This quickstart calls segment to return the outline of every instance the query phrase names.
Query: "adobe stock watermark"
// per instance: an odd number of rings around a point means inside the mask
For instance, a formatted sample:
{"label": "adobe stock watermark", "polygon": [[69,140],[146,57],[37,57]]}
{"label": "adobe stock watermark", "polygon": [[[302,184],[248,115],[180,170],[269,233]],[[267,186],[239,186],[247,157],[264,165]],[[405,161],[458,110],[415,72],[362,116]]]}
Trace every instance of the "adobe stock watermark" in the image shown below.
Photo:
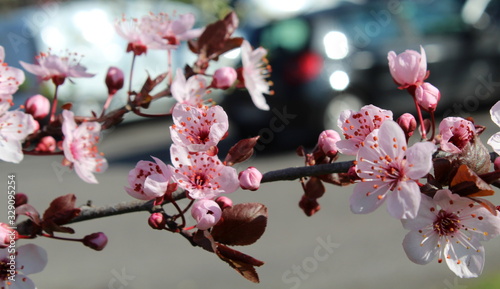
{"label": "adobe stock watermark", "polygon": [[108,283],[108,289],[123,289],[130,285],[130,281],[134,280],[136,277],[135,275],[131,275],[127,274],[125,267],[123,267],[120,272],[114,269],[111,270],[111,275],[113,276]]}
{"label": "adobe stock watermark", "polygon": [[465,118],[471,116],[470,112],[475,112],[480,106],[480,101],[484,101],[488,99],[492,96],[496,89],[496,87],[500,87],[500,81],[495,82],[491,73],[486,76],[482,75],[477,76],[478,83],[475,87],[474,94],[468,96],[464,98],[462,102],[456,102],[449,108],[443,112],[443,119],[451,115],[459,116]]}
{"label": "adobe stock watermark", "polygon": [[28,15],[21,18],[23,24],[21,29],[20,34],[12,32],[7,33],[6,37],[9,41],[15,53],[19,52],[22,46],[28,44],[30,41],[27,39],[32,38],[36,35],[40,34],[42,28],[48,24],[50,20],[54,18],[59,11],[59,5],[58,1],[40,0],[36,2],[38,9],[33,13]]}
{"label": "adobe stock watermark", "polygon": [[330,234],[325,238],[319,237],[315,238],[318,244],[312,252],[312,255],[305,258],[298,264],[300,265],[294,264],[292,265],[291,269],[285,271],[282,276],[282,281],[286,284],[292,285],[289,289],[297,289],[301,286],[302,282],[310,278],[311,274],[315,272],[318,269],[321,262],[324,262],[334,253],[335,249],[339,248],[340,244],[332,242]]}
{"label": "adobe stock watermark", "polygon": [[271,108],[274,115],[270,120],[269,127],[262,128],[258,133],[260,137],[257,143],[254,148],[258,151],[262,151],[267,144],[271,143],[274,139],[276,134],[282,132],[286,127],[286,126],[290,124],[291,120],[295,119],[297,116],[296,114],[292,114],[287,112],[287,107],[286,105],[280,110],[276,108]]}

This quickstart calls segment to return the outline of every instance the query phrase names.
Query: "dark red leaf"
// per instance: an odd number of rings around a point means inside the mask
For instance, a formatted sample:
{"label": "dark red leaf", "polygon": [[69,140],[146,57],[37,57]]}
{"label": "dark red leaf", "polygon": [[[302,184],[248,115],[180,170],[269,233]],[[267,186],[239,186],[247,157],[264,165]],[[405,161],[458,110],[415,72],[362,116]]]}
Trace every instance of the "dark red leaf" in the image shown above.
{"label": "dark red leaf", "polygon": [[214,226],[211,232],[214,240],[227,245],[248,245],[254,243],[261,237],[265,230],[267,223],[267,209],[263,204],[257,203],[244,203],[242,204],[238,204],[224,210],[222,214],[221,221]]}
{"label": "dark red leaf", "polygon": [[489,196],[494,194],[494,192],[490,185],[483,180],[473,171],[469,167],[465,165],[461,165],[457,171],[450,184],[450,190],[454,193],[464,197],[464,196],[475,197],[485,196]]}
{"label": "dark red leaf", "polygon": [[212,236],[210,234],[207,230],[197,230],[193,235],[193,241],[199,246],[207,251],[215,253],[215,243]]}
{"label": "dark red leaf", "polygon": [[225,161],[226,165],[232,166],[237,163],[243,162],[252,156],[254,151],[254,148],[260,136],[249,138],[241,140],[237,143],[231,147],[226,156]]}
{"label": "dark red leaf", "polygon": [[247,255],[235,250],[221,244],[218,244],[216,254],[222,260],[226,262],[246,279],[255,283],[259,283],[259,277],[254,267],[255,266],[261,266],[265,263],[248,255]]}
{"label": "dark red leaf", "polygon": [[492,203],[489,201],[482,198],[480,198],[468,197],[472,200],[480,204],[481,205],[494,215],[496,216],[498,213],[497,207]]}
{"label": "dark red leaf", "polygon": [[304,188],[305,192],[305,194],[307,197],[316,199],[322,197],[325,192],[325,188],[324,185],[321,180],[317,177],[312,176],[306,183]]}
{"label": "dark red leaf", "polygon": [[72,194],[68,194],[57,198],[52,201],[48,209],[44,212],[43,217],[42,226],[45,231],[51,234],[55,231],[60,232],[71,233],[75,232],[71,228],[63,227],[59,226],[66,224],[75,217],[80,214],[80,209],[75,207],[76,196]]}
{"label": "dark red leaf", "polygon": [[18,206],[15,210],[16,216],[20,215],[24,215],[28,217],[34,224],[38,225],[42,224],[41,223],[40,217],[38,212],[34,207],[29,204],[24,204],[20,206]]}

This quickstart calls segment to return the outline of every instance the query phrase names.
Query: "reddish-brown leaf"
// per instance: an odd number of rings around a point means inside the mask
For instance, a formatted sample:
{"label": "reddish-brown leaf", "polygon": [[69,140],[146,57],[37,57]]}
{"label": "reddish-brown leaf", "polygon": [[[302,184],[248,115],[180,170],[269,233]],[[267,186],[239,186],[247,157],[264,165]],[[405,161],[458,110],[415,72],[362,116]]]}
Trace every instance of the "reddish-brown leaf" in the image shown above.
{"label": "reddish-brown leaf", "polygon": [[490,185],[483,180],[473,171],[469,167],[465,165],[461,165],[457,171],[450,184],[450,189],[452,192],[461,196],[476,197],[485,196],[489,196],[494,194],[494,192]]}
{"label": "reddish-brown leaf", "polygon": [[57,198],[52,201],[48,209],[44,212],[42,220],[42,226],[44,230],[50,234],[56,231],[58,232],[71,233],[75,232],[71,228],[59,226],[66,224],[75,217],[79,215],[80,209],[75,207],[76,196],[72,194],[68,194]]}
{"label": "reddish-brown leaf", "polygon": [[263,204],[257,203],[244,203],[242,204],[238,204],[224,210],[222,214],[221,221],[214,226],[211,232],[215,241],[229,245],[249,245],[257,241],[261,237],[265,230],[267,223],[267,209]]}
{"label": "reddish-brown leaf", "polygon": [[306,182],[304,190],[305,190],[305,194],[308,198],[312,198],[317,199],[321,197],[322,197],[325,192],[325,188],[323,182],[317,177],[312,176],[307,182]]}
{"label": "reddish-brown leaf", "polygon": [[249,138],[241,140],[230,148],[226,156],[225,161],[226,165],[232,166],[237,163],[243,162],[252,156],[254,152],[254,148],[260,136]]}
{"label": "reddish-brown leaf", "polygon": [[222,260],[226,262],[246,279],[255,283],[259,283],[259,277],[254,267],[255,266],[261,266],[265,263],[248,255],[247,255],[221,244],[217,244],[217,248],[216,253],[218,257]]}

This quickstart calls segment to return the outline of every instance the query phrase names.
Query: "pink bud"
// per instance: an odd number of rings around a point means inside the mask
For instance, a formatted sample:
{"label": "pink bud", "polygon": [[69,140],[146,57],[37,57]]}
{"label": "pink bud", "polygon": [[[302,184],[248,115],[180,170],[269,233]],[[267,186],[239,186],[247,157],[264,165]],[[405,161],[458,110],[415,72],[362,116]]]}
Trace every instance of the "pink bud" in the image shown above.
{"label": "pink bud", "polygon": [[262,180],[262,173],[261,173],[254,167],[249,167],[245,170],[240,172],[239,174],[239,178],[240,186],[242,189],[254,191],[258,189],[259,189],[261,180]]}
{"label": "pink bud", "polygon": [[407,50],[404,52],[397,55],[393,50],[388,53],[388,59],[390,71],[391,75],[396,83],[400,85],[400,88],[408,88],[409,86],[422,84],[427,77],[428,76],[427,67],[426,55],[424,49],[420,46],[420,54],[416,51],[412,50]]}
{"label": "pink bud", "polygon": [[23,193],[16,193],[15,198],[15,203],[14,205],[16,208],[20,206],[28,203],[28,196]]}
{"label": "pink bud", "polygon": [[416,88],[415,93],[415,97],[420,107],[426,111],[431,112],[435,111],[441,95],[438,89],[429,83],[426,82]]}
{"label": "pink bud", "polygon": [[105,80],[105,82],[108,88],[108,94],[113,95],[124,86],[124,76],[123,71],[116,67],[110,67],[108,70]]}
{"label": "pink bud", "polygon": [[318,147],[322,150],[324,154],[330,157],[331,157],[335,156],[338,152],[338,147],[337,149],[336,143],[340,140],[341,140],[340,136],[337,131],[331,130],[324,130],[320,135],[318,139]]}
{"label": "pink bud", "polygon": [[18,234],[16,230],[12,229],[8,225],[4,223],[0,223],[0,248],[4,248],[8,247],[11,243],[15,245],[15,242],[18,238]]}
{"label": "pink bud", "polygon": [[211,86],[215,88],[223,89],[227,89],[233,85],[237,78],[237,73],[235,69],[231,67],[223,67],[216,70],[213,76],[213,78]]}
{"label": "pink bud", "polygon": [[495,158],[494,163],[494,170],[496,171],[500,170],[500,157],[496,157],[498,158]]}
{"label": "pink bud", "polygon": [[152,214],[151,214],[148,220],[148,224],[149,224],[151,228],[158,230],[166,229],[165,228],[166,221],[164,215],[161,213],[157,212]]}
{"label": "pink bud", "polygon": [[44,152],[54,152],[56,149],[56,140],[51,136],[46,136],[41,139],[40,140],[35,149],[35,151]]}
{"label": "pink bud", "polygon": [[417,127],[417,123],[415,118],[412,114],[408,113],[405,113],[399,117],[397,121],[397,122],[404,132],[407,140],[412,136]]}
{"label": "pink bud", "polygon": [[100,232],[98,232],[85,236],[83,239],[83,244],[95,250],[100,251],[105,247],[108,241],[107,237],[104,233]]}
{"label": "pink bud", "polygon": [[25,102],[25,112],[32,115],[35,119],[39,119],[39,120],[44,118],[49,114],[50,110],[50,101],[45,97],[42,95],[38,94],[28,98]]}
{"label": "pink bud", "polygon": [[233,203],[231,199],[225,196],[221,196],[215,199],[215,200],[221,209],[223,210],[227,208],[229,208],[233,206]]}
{"label": "pink bud", "polygon": [[221,219],[222,211],[218,204],[214,201],[205,199],[202,199],[195,202],[192,207],[191,210],[192,217],[196,220],[197,224],[196,227],[201,230],[205,230],[209,228],[214,226]]}

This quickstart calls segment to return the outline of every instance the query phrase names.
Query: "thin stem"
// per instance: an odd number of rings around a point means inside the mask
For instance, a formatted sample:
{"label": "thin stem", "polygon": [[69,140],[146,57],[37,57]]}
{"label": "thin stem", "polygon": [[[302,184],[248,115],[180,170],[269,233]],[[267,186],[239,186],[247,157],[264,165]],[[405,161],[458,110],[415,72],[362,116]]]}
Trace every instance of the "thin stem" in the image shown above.
{"label": "thin stem", "polygon": [[421,110],[419,105],[418,104],[416,99],[414,95],[413,98],[416,107],[417,113],[421,127],[422,140],[426,140],[427,139],[425,126]]}
{"label": "thin stem", "polygon": [[51,110],[50,115],[50,122],[53,122],[55,119],[55,114],[57,107],[58,101],[57,96],[58,98],[58,89],[59,85],[57,84],[55,84],[54,98],[53,98]]}
{"label": "thin stem", "polygon": [[136,115],[144,117],[152,117],[150,118],[157,117],[164,117],[172,115],[170,114],[172,113],[158,114],[151,114],[143,113],[138,109],[133,110],[133,111]]}
{"label": "thin stem", "polygon": [[76,239],[61,237],[56,236],[47,234],[46,233],[42,233],[41,236],[49,238],[54,239],[60,240],[67,241],[82,242],[84,240],[80,239]]}
{"label": "thin stem", "polygon": [[432,135],[430,141],[433,141],[435,134],[435,127],[436,129],[435,120],[435,115],[433,110],[430,114],[431,114],[431,119],[432,131]]}
{"label": "thin stem", "polygon": [[173,80],[172,79],[172,54],[171,49],[167,49],[168,55],[168,67],[169,81],[168,85],[170,86],[171,85]]}
{"label": "thin stem", "polygon": [[105,112],[109,106],[114,95],[115,94],[109,94],[103,107],[103,108],[100,118],[102,118],[105,114]]}
{"label": "thin stem", "polygon": [[133,55],[131,66],[129,77],[129,81],[128,96],[128,103],[130,103],[130,95],[132,91],[132,87],[133,73],[134,67],[136,56],[135,52]]}

